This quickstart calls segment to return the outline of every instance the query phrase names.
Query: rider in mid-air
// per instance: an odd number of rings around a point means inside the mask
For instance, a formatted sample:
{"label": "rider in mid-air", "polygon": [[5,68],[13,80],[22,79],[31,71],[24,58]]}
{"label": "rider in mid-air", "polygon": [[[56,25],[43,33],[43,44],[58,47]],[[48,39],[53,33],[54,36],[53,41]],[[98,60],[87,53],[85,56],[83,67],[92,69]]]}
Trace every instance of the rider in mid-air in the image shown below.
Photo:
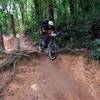
{"label": "rider in mid-air", "polygon": [[40,32],[41,34],[41,38],[44,38],[44,41],[46,45],[46,48],[50,40],[51,35],[55,30],[54,24],[53,21],[47,20],[46,20],[42,23]]}

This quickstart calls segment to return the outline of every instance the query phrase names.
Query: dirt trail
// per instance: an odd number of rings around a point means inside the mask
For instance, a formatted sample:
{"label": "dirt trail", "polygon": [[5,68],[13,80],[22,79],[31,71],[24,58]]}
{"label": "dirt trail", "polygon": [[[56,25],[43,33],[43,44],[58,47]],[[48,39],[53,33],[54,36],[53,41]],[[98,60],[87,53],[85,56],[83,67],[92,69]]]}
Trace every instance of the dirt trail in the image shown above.
{"label": "dirt trail", "polygon": [[11,84],[5,89],[2,95],[2,98],[4,98],[0,100],[95,100],[89,92],[84,87],[80,87],[80,86],[69,74],[64,71],[62,71],[61,72],[60,67],[56,66],[55,62],[53,63],[46,58],[48,57],[44,57],[44,59],[33,59],[29,61],[27,61],[27,59],[23,61],[18,64],[17,70],[15,78]]}
{"label": "dirt trail", "polygon": [[[36,55],[31,57],[30,59],[25,58],[20,60],[20,61],[17,65],[16,74],[13,80],[4,90],[1,94],[0,96],[0,100],[99,100],[99,98],[95,98],[97,97],[93,95],[91,91],[88,90],[87,86],[85,86],[83,82],[78,82],[74,76],[75,74],[68,69],[63,68],[66,66],[68,68],[73,66],[71,65],[72,63],[74,67],[73,59],[71,64],[71,62],[64,62],[63,57],[66,58],[62,55],[60,55],[57,60],[53,61],[55,62],[50,61],[46,55],[44,55],[36,53]],[[81,75],[82,74],[78,74],[79,72],[77,71],[77,75]],[[32,47],[30,43],[30,45],[28,44],[31,48]],[[81,76],[80,76],[81,78],[83,77]],[[81,66],[80,63],[79,65]]]}

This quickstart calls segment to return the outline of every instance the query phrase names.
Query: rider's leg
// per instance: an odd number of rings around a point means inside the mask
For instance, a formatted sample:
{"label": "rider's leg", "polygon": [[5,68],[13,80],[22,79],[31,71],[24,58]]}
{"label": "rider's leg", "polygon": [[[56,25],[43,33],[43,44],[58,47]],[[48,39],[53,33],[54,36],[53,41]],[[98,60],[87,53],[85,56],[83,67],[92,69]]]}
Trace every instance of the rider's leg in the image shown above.
{"label": "rider's leg", "polygon": [[46,40],[46,48],[47,48],[50,41],[50,37],[47,37]]}
{"label": "rider's leg", "polygon": [[39,49],[40,51],[44,51],[45,46],[44,48],[45,44],[45,38],[43,34],[42,33],[41,38],[39,45]]}

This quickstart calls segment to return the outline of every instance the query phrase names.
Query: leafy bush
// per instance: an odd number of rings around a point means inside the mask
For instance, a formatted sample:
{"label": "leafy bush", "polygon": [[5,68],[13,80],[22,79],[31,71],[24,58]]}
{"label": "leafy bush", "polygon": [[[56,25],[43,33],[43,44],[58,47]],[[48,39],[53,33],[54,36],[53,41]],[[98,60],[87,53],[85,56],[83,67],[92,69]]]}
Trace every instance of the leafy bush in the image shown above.
{"label": "leafy bush", "polygon": [[92,35],[90,31],[90,27],[91,27],[89,23],[88,24],[86,20],[84,21],[79,20],[79,21],[76,22],[78,23],[75,23],[70,27],[69,28],[70,39],[69,44],[71,48],[90,48],[90,45],[89,45],[92,39]]}
{"label": "leafy bush", "polygon": [[35,33],[34,33],[33,37],[33,41],[37,44],[39,42],[40,38],[40,34],[41,33],[37,32]]}
{"label": "leafy bush", "polygon": [[99,60],[100,60],[100,39],[96,39],[96,40],[92,42],[91,47],[91,48],[93,51],[91,53],[91,57],[96,59]]}

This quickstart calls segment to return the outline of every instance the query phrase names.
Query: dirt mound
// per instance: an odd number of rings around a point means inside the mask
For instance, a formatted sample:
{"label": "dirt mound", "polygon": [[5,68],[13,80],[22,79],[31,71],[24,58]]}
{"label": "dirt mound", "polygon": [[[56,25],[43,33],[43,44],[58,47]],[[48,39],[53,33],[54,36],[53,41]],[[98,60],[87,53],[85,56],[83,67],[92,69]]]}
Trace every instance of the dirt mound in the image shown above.
{"label": "dirt mound", "polygon": [[31,39],[27,37],[21,37],[20,40],[20,48],[23,50],[34,50],[34,48],[35,50],[34,45]]}
{"label": "dirt mound", "polygon": [[4,41],[5,49],[9,51],[11,51],[16,50],[17,46],[17,38],[12,36],[8,36],[4,35],[3,37]]}
{"label": "dirt mound", "polygon": [[21,61],[17,64],[16,75],[12,82],[8,85],[2,93],[1,96],[1,100],[37,100],[96,100],[86,88],[87,87],[81,87],[82,85],[77,82],[72,76],[70,76],[69,72],[66,71],[62,69],[59,65],[57,67],[57,62],[55,61],[53,62],[46,58],[48,57],[44,56],[40,59],[34,57],[34,56],[29,59],[25,58],[20,60]]}
{"label": "dirt mound", "polygon": [[20,49],[23,50],[32,50],[36,51],[34,47],[34,45],[31,39],[27,37],[20,37],[20,39],[17,38],[13,36],[9,36],[5,35],[3,36],[4,40],[5,49],[8,51],[12,51],[17,49],[17,48],[19,44]]}
{"label": "dirt mound", "polygon": [[[57,60],[53,61],[50,60],[46,55],[38,53],[34,47],[33,48],[33,43],[29,39],[24,37],[20,39],[20,46],[22,50],[34,50],[34,52],[30,58],[26,58],[20,59],[20,60],[17,64],[16,69],[16,73],[12,81],[4,90],[0,95],[0,100],[99,100],[100,96],[100,64],[94,61],[91,61],[91,63],[88,62],[89,60],[83,57],[85,56],[81,55],[79,56],[69,55],[60,55]],[[8,37],[10,38],[4,37],[5,38],[7,50],[11,50],[15,49],[13,41],[15,41],[17,40],[13,38],[15,37]],[[10,71],[8,71],[4,73],[0,73],[0,79],[4,77],[5,75],[10,73]],[[2,63],[3,59],[1,56],[1,61]]]}
{"label": "dirt mound", "polygon": [[[81,87],[86,87],[87,89],[95,98],[94,100],[99,100],[100,96],[100,63],[92,60],[88,61],[90,60],[86,57],[84,57],[84,55],[75,56],[73,55],[65,55],[61,56],[57,61],[57,64],[60,65],[61,69],[66,69],[64,70],[68,72],[83,86]],[[82,83],[84,84],[81,84]]]}

